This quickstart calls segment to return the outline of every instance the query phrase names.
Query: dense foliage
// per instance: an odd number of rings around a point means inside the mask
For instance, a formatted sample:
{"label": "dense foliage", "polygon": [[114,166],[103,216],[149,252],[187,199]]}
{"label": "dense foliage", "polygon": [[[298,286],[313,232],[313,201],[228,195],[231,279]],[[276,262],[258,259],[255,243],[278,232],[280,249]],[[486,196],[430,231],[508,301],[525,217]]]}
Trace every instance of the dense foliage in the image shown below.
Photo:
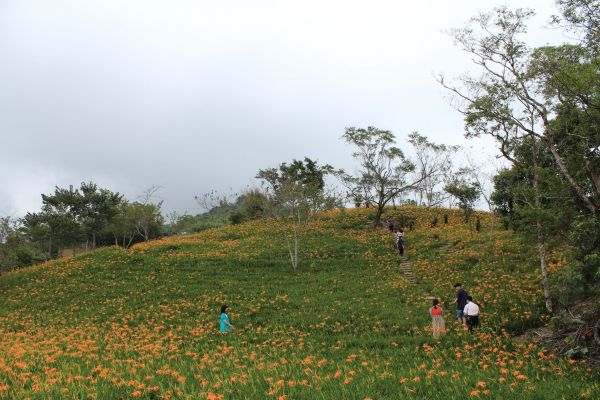
{"label": "dense foliage", "polygon": [[82,250],[95,249],[97,245],[108,245],[112,244],[127,247],[137,242],[159,237],[163,234],[163,217],[160,211],[161,203],[155,204],[146,199],[142,201],[128,202],[121,194],[102,188],[91,182],[84,182],[79,189],[56,187],[53,194],[42,194],[42,209],[38,212],[30,212],[20,219],[4,217],[0,220],[0,271],[5,271],[61,256],[67,247],[73,254]]}
{"label": "dense foliage", "polygon": [[546,254],[556,246],[575,246],[578,250],[578,263],[572,269],[572,279],[566,282],[571,299],[562,299],[560,306],[570,306],[575,298],[598,294],[600,247],[595,239],[600,235],[600,120],[599,27],[600,3],[596,0],[558,0],[557,5],[562,15],[554,17],[553,22],[568,31],[574,39],[570,43],[531,48],[524,41],[529,18],[534,15],[534,10],[502,7],[473,17],[465,26],[452,32],[453,37],[479,68],[476,73],[463,78],[460,86],[439,80],[455,96],[458,110],[464,114],[467,137],[489,136],[495,139],[503,156],[512,164],[495,178],[496,192],[492,197],[505,218],[505,223],[526,234],[537,243],[542,285],[548,311],[555,309],[548,285]]}

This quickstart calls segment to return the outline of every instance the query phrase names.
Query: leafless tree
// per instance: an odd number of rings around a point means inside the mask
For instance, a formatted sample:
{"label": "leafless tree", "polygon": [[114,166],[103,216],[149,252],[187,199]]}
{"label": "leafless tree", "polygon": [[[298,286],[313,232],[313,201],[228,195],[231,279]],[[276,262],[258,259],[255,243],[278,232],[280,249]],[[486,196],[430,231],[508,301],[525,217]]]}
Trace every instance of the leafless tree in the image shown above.
{"label": "leafless tree", "polygon": [[415,174],[421,178],[421,182],[417,186],[415,192],[418,197],[418,204],[430,207],[437,207],[447,198],[446,194],[443,190],[443,186],[452,170],[453,158],[459,150],[461,146],[451,146],[433,143],[426,137],[414,131],[409,137],[409,142],[413,147],[415,154]]}

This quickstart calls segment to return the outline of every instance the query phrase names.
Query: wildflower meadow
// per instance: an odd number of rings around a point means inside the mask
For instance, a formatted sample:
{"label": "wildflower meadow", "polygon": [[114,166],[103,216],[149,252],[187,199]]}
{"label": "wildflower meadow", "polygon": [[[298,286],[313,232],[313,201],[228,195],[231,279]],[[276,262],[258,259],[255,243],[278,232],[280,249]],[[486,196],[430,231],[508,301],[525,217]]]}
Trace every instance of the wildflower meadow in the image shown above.
{"label": "wildflower meadow", "polygon": [[[483,228],[481,233],[463,222],[459,211],[404,207],[386,211],[386,217],[414,219],[414,230],[406,230],[406,250],[418,284],[409,284],[398,269],[398,259],[389,231],[369,227],[372,209],[336,210],[319,216],[311,222],[301,239],[299,273],[291,271],[282,226],[262,220],[139,244],[130,249],[107,247],[79,257],[61,259],[3,275],[0,311],[0,399],[402,399],[557,399],[600,398],[600,372],[585,362],[556,357],[538,345],[513,339],[514,335],[547,322],[534,251],[512,232],[492,226],[490,216],[480,212]],[[465,332],[453,318],[453,282],[461,282],[481,307],[481,326],[472,334]],[[428,295],[440,297],[444,310],[447,332],[439,341],[432,338]],[[229,304],[232,332],[224,336],[218,331],[220,305]],[[564,254],[551,254],[552,267],[558,270],[569,261]],[[439,224],[431,228],[431,219],[439,214]],[[449,223],[442,222],[441,213],[449,213]]]}

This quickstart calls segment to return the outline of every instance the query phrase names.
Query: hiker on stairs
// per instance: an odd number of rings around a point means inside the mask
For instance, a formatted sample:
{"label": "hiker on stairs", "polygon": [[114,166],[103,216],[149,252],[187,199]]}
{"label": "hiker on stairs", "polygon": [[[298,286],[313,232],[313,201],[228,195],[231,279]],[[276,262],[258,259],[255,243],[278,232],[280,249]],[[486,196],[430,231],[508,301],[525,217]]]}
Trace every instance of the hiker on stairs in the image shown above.
{"label": "hiker on stairs", "polygon": [[402,257],[404,256],[404,234],[402,229],[398,229],[400,230],[395,230],[394,235],[395,243],[398,254]]}

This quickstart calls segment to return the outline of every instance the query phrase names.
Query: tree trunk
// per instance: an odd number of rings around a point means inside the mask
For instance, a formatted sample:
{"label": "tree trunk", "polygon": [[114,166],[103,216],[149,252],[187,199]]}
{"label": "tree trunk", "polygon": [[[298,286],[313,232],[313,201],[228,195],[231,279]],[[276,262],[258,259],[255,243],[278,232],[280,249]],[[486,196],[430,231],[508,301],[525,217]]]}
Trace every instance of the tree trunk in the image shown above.
{"label": "tree trunk", "polygon": [[[542,233],[538,233],[538,251],[540,258],[540,267],[542,278],[542,284],[543,292],[545,300],[546,308],[549,313],[553,313],[553,304],[550,291],[548,280],[548,276],[546,260],[546,248],[544,235]],[[538,222],[538,229],[541,228],[541,223]]]}
{"label": "tree trunk", "polygon": [[585,163],[586,168],[590,174],[596,190],[596,194],[600,195],[600,170],[594,166],[590,160],[591,159],[587,159],[586,158]]}
{"label": "tree trunk", "polygon": [[374,220],[374,227],[376,228],[381,226],[381,217],[384,211],[384,205],[378,202],[376,214]]}
{"label": "tree trunk", "polygon": [[294,272],[298,274],[298,266],[299,262],[298,257],[298,252],[300,236],[300,231],[302,222],[302,218],[300,210],[300,208],[298,208],[296,214],[296,223],[294,229]]}
{"label": "tree trunk", "polygon": [[297,274],[298,272],[298,258],[299,238],[299,233],[296,229],[295,231],[294,242],[294,254],[295,264],[294,269]]}
{"label": "tree trunk", "polygon": [[494,227],[495,213],[493,209],[491,209],[491,219],[489,235],[489,241],[491,242],[493,238],[492,236],[493,236]]}
{"label": "tree trunk", "polygon": [[[133,234],[129,234],[131,235],[129,236],[127,244],[123,247],[128,248],[130,247],[135,235],[134,232]],[[124,242],[125,244],[125,239],[126,239],[124,235]]]}
{"label": "tree trunk", "polygon": [[546,250],[545,237],[543,231],[543,223],[541,217],[541,205],[539,189],[539,174],[537,162],[538,149],[534,138],[534,142],[533,151],[534,149],[533,160],[534,169],[533,180],[534,194],[535,198],[537,238],[538,251],[540,259],[540,268],[542,279],[541,283],[547,311],[553,314],[553,305],[549,286],[546,259]]}
{"label": "tree trunk", "polygon": [[561,155],[559,154],[553,135],[550,133],[548,128],[546,128],[545,136],[547,139],[548,147],[552,154],[555,160],[557,165],[565,178],[566,178],[570,185],[576,192],[580,198],[585,204],[594,216],[597,211],[597,207],[589,198],[585,192],[581,187],[574,179],[568,170]]}
{"label": "tree trunk", "polygon": [[288,252],[294,273],[298,272],[297,271],[297,242],[295,237],[294,240],[294,251],[292,250],[291,241],[287,234],[286,233],[285,239],[286,237],[286,241],[288,248]]}

